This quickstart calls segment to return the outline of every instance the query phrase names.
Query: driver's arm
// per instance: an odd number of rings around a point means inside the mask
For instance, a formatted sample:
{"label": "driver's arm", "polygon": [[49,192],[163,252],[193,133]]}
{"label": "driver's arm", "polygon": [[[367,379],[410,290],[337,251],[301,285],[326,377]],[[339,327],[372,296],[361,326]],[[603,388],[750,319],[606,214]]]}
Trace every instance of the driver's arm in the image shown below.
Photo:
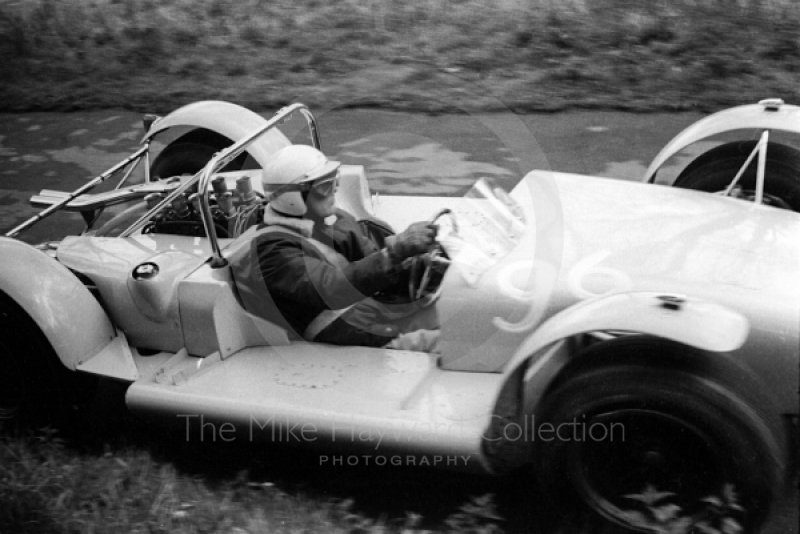
{"label": "driver's arm", "polygon": [[406,258],[426,251],[433,241],[434,232],[407,231],[395,237],[393,245],[375,252],[360,260],[341,266],[334,265],[322,256],[314,246],[302,240],[289,238],[268,240],[258,244],[259,265],[266,284],[271,294],[285,299],[306,303],[313,308],[341,309],[393,286],[397,281],[402,268],[402,261]]}
{"label": "driver's arm", "polygon": [[429,222],[416,222],[411,224],[408,228],[399,234],[386,237],[386,249],[390,257],[396,262],[401,262],[405,258],[425,253],[435,242],[437,231],[437,226]]}

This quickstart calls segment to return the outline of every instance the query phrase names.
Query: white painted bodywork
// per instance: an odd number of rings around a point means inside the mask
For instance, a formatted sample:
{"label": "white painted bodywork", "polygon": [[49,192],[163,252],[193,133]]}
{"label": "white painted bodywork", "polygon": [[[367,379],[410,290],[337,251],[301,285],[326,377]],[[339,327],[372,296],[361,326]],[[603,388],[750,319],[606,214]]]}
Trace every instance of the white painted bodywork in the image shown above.
{"label": "white painted bodywork", "polygon": [[200,421],[213,422],[217,429],[226,423],[240,432],[237,438],[313,445],[329,443],[375,456],[403,454],[469,458],[460,468],[484,470],[481,448],[482,434],[490,415],[502,376],[497,374],[447,372],[437,368],[434,356],[422,353],[360,347],[339,347],[300,342],[287,347],[248,348],[196,375],[191,374],[198,365],[198,359],[188,358],[172,362],[171,371],[158,376],[179,375],[176,385],[167,377],[160,383],[154,378],[138,381],[129,388],[127,402],[133,412],[188,426],[188,440],[200,440]]}
{"label": "white painted bodywork", "polygon": [[626,292],[586,300],[563,310],[540,325],[535,331],[518,349],[506,367],[511,373],[532,355],[555,342],[581,333],[617,330],[624,324],[628,332],[651,335],[714,352],[731,352],[740,348],[745,342],[749,332],[749,324],[744,316],[723,306],[695,299],[682,297],[681,302],[671,307],[668,300],[662,300],[662,294],[651,292]]}
{"label": "white painted bodywork", "polygon": [[97,354],[114,341],[116,332],[103,309],[82,283],[65,267],[31,246],[14,239],[0,237],[0,258],[14,260],[3,262],[3,268],[0,272],[0,289],[24,309],[39,327],[65,367],[72,369]]}
{"label": "white painted bodywork", "polygon": [[140,379],[140,374],[133,357],[129,343],[124,333],[118,332],[117,337],[100,352],[76,366],[76,370],[114,379],[131,382]]}

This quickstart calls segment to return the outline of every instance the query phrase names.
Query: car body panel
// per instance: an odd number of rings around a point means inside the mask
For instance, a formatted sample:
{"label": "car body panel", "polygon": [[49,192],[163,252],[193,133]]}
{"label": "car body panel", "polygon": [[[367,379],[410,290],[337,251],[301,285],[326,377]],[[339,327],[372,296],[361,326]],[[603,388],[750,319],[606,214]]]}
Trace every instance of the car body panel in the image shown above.
{"label": "car body panel", "polygon": [[126,336],[122,332],[118,332],[114,340],[110,343],[99,353],[84,362],[77,365],[76,370],[114,379],[130,382],[137,380],[140,376],[138,368],[133,358],[132,352]]}
{"label": "car body panel", "polygon": [[65,367],[72,370],[78,365],[100,352],[115,339],[116,330],[95,298],[74,274],[45,254],[29,245],[13,239],[0,237],[0,258],[14,261],[4,261],[4,266],[0,273],[0,289],[25,310],[41,330]]}
{"label": "car body panel", "polygon": [[[126,398],[129,409],[140,417],[165,420],[186,429],[188,439],[207,439],[224,425],[239,432],[238,439],[313,444],[332,444],[351,449],[361,448],[373,455],[402,454],[469,457],[469,461],[457,466],[468,469],[486,470],[481,451],[482,434],[488,423],[501,376],[487,373],[453,373],[437,368],[435,355],[407,351],[362,347],[339,347],[298,341],[287,347],[261,347],[244,349],[227,359],[218,361],[199,372],[207,360],[180,356],[148,378],[144,377],[130,386]],[[210,423],[205,434],[201,435],[201,423]]]}
{"label": "car body panel", "polygon": [[214,268],[206,263],[179,282],[178,288],[182,329],[184,338],[184,347],[191,355],[208,355],[219,350],[223,358],[233,354],[246,347],[263,346],[284,346],[289,344],[288,333],[281,327],[248,313],[242,306],[238,299],[230,267]]}
{"label": "car body panel", "polygon": [[721,134],[737,130],[749,129],[774,130],[795,133],[800,133],[800,107],[783,104],[777,107],[760,104],[750,104],[727,109],[708,116],[692,124],[672,139],[655,157],[645,173],[643,181],[650,183],[655,181],[657,172],[667,160],[685,148],[699,141]]}
{"label": "car body panel", "polygon": [[[177,352],[184,346],[177,291],[179,281],[203,264],[208,254],[207,240],[199,238],[148,234],[127,238],[82,236],[65,238],[60,244],[57,252],[59,260],[68,267],[86,276],[94,282],[101,296],[112,321],[127,334],[129,341],[133,346]],[[154,279],[137,281],[133,279],[134,268],[145,263],[152,263],[159,266],[160,271]]]}
{"label": "car body panel", "polygon": [[510,374],[530,356],[557,341],[583,333],[608,331],[637,333],[659,337],[708,351],[729,352],[739,349],[745,342],[749,332],[748,321],[744,316],[720,305],[681,296],[650,292],[618,293],[586,300],[563,310],[542,323],[530,337],[519,347],[507,366]]}
{"label": "car body panel", "polygon": [[[213,309],[213,318],[219,352],[222,359],[226,358],[247,347],[264,346],[276,347],[289,345],[290,341],[288,331],[280,326],[247,312],[238,299],[235,291],[219,291]],[[201,268],[195,275],[204,273]]]}

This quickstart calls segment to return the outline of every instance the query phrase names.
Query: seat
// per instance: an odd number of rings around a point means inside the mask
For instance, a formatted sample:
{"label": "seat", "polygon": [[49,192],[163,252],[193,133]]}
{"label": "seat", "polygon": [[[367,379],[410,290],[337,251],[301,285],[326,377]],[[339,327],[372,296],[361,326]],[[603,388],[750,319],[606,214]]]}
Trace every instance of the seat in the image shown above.
{"label": "seat", "polygon": [[384,225],[388,224],[375,217],[370,190],[363,165],[341,165],[339,173],[339,186],[336,192],[336,205],[354,215],[358,221],[369,220]]}

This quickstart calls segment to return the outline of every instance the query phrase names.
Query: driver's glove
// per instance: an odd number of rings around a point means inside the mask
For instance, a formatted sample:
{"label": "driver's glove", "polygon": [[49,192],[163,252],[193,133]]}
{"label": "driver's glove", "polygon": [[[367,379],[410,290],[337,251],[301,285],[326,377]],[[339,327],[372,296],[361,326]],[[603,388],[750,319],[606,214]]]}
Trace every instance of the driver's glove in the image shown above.
{"label": "driver's glove", "polygon": [[391,259],[395,262],[400,262],[406,258],[425,253],[434,244],[438,228],[436,225],[429,222],[414,222],[406,230],[394,236],[390,236],[386,238],[386,249]]}

